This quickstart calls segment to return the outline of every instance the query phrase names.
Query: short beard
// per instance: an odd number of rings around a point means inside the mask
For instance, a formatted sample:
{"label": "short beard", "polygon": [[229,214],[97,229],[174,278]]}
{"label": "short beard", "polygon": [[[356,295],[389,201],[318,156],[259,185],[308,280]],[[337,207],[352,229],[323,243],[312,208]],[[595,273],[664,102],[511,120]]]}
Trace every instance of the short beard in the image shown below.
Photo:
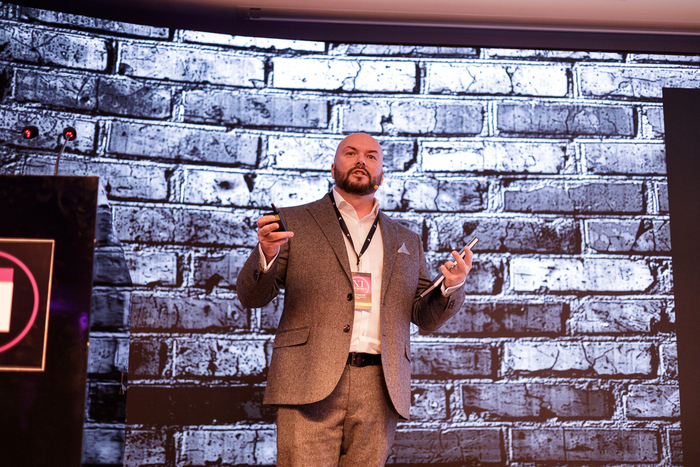
{"label": "short beard", "polygon": [[[380,176],[373,178],[367,169],[363,167],[354,167],[343,174],[339,174],[336,177],[336,186],[347,193],[359,196],[365,196],[376,192],[375,186],[378,186],[381,182]],[[366,174],[368,179],[366,183],[360,182],[351,182],[349,178],[352,172],[357,170],[361,170]]]}

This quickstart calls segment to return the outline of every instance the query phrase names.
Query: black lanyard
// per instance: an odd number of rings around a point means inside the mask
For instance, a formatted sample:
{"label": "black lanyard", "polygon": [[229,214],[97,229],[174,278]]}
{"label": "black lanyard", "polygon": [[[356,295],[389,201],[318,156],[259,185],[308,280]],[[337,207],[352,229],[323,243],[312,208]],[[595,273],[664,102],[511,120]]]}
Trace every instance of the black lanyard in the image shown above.
{"label": "black lanyard", "polygon": [[379,219],[378,213],[369,231],[363,246],[359,254],[357,253],[351,235],[347,226],[336,204],[332,191],[331,190],[328,194],[337,215],[340,226],[344,234],[348,239],[357,257],[357,265],[359,266],[361,257],[366,251],[372,239],[377,227]]}

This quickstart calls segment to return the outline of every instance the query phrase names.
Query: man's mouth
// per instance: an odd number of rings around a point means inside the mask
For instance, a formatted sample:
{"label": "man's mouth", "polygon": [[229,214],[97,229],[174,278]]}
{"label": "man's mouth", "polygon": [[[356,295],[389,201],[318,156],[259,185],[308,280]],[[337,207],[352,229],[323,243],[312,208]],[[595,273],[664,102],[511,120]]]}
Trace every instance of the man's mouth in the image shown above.
{"label": "man's mouth", "polygon": [[361,169],[356,169],[351,172],[351,175],[361,175],[366,177],[369,178],[369,174],[365,171]]}

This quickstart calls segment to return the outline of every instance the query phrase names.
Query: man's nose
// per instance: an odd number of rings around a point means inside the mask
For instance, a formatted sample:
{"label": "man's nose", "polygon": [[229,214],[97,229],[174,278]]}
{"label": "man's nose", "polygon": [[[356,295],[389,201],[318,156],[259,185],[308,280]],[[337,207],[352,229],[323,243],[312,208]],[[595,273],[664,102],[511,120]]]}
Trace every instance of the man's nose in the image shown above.
{"label": "man's nose", "polygon": [[363,166],[367,165],[366,164],[365,160],[365,156],[361,155],[359,155],[357,160],[356,163],[356,164],[360,164]]}

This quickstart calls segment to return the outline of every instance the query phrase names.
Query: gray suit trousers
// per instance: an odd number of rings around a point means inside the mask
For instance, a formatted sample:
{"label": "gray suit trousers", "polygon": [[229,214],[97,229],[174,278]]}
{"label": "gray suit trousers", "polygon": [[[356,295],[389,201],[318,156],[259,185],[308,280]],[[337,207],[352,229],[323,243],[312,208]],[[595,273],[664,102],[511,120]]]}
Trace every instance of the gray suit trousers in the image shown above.
{"label": "gray suit trousers", "polygon": [[279,406],[277,413],[277,467],[383,467],[391,449],[399,416],[392,404],[385,384],[381,365],[357,367],[347,365],[336,388],[326,399],[312,404],[288,406]]}

